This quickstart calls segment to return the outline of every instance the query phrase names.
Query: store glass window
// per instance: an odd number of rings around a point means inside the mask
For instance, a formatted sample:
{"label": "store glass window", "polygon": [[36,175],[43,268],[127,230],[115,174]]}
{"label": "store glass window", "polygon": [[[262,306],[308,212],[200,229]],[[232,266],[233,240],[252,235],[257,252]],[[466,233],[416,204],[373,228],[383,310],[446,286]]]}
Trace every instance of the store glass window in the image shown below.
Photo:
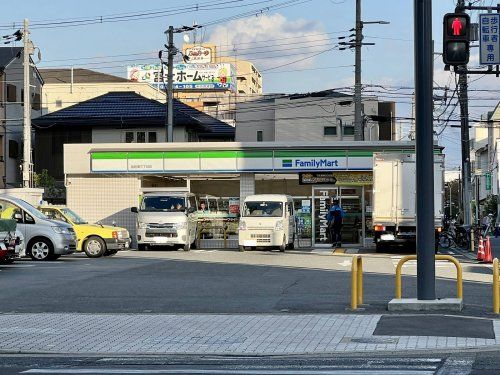
{"label": "store glass window", "polygon": [[151,143],[156,143],[157,141],[157,132],[148,132],[148,142]]}

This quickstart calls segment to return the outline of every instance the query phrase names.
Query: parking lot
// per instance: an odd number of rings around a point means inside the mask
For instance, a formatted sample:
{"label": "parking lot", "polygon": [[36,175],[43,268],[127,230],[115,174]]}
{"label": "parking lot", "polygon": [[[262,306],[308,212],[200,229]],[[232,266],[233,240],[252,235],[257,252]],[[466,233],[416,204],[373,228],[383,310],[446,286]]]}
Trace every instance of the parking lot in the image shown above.
{"label": "parking lot", "polygon": [[[65,255],[56,261],[34,262],[27,259],[17,260],[13,265],[0,265],[0,278],[2,289],[0,296],[0,312],[38,313],[49,312],[112,313],[289,313],[346,312],[350,299],[350,274],[352,254],[333,253],[331,248],[320,249],[302,249],[281,253],[277,251],[253,251],[241,252],[221,249],[176,251],[162,249],[149,251],[121,251],[113,256],[91,259],[82,254]],[[363,259],[365,283],[365,311],[370,313],[385,311],[388,302],[394,295],[394,282],[395,266],[403,254],[376,254],[367,250],[348,249],[347,252],[359,252]],[[456,254],[464,268],[464,314],[487,315],[491,312],[491,268]],[[450,264],[438,262],[436,270],[438,278],[437,287],[438,297],[454,297],[456,293],[455,284],[455,268]],[[414,296],[416,284],[416,265],[410,262],[403,269],[403,296]]]}

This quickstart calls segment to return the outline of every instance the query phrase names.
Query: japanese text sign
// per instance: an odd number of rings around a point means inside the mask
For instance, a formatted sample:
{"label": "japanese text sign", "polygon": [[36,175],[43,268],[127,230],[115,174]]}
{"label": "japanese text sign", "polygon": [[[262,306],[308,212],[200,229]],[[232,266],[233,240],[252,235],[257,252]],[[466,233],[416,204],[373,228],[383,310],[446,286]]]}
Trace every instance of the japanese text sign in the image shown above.
{"label": "japanese text sign", "polygon": [[480,42],[480,65],[496,65],[500,64],[500,14],[496,13],[479,14]]}

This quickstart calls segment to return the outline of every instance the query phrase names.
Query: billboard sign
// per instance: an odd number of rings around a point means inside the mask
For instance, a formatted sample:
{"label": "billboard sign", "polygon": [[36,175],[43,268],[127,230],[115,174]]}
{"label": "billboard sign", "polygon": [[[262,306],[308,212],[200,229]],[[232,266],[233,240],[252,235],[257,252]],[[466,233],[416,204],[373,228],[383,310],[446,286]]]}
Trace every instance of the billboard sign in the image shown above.
{"label": "billboard sign", "polygon": [[480,43],[480,65],[496,65],[500,64],[500,13],[487,13],[485,14],[480,14],[479,17]]}
{"label": "billboard sign", "polygon": [[195,46],[187,48],[184,50],[184,54],[189,57],[189,62],[192,63],[199,63],[208,64],[212,62],[212,49],[201,45],[199,46]]}
{"label": "billboard sign", "polygon": [[[173,78],[173,86],[175,90],[227,90],[236,91],[236,77],[235,70],[232,64],[227,63],[209,64],[188,64],[180,63],[174,65]],[[165,88],[168,79],[166,66],[162,74],[160,64],[144,64],[142,65],[135,65],[127,67],[127,78],[132,81],[139,82],[143,82],[158,86],[161,88]]]}

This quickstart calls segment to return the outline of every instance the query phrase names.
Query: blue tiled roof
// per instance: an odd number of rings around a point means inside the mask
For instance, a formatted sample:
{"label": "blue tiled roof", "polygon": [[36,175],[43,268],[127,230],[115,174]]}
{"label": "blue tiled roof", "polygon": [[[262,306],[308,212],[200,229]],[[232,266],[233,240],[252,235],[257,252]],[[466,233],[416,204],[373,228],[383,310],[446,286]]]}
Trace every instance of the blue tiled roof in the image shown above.
{"label": "blue tiled roof", "polygon": [[[111,125],[118,123],[125,125],[136,126],[143,124],[149,126],[154,125],[163,126],[165,121],[166,105],[155,100],[146,98],[134,92],[111,92],[100,96],[37,118],[32,121],[34,125],[40,128],[51,127],[55,125],[66,126],[77,125],[89,127]],[[234,135],[234,128],[227,124],[181,102],[174,99],[174,124],[182,125],[188,127],[200,128],[208,133],[230,135]]]}
{"label": "blue tiled roof", "polygon": [[13,59],[17,58],[21,58],[23,48],[21,47],[4,47],[0,48],[0,69],[2,69],[10,63]]}

